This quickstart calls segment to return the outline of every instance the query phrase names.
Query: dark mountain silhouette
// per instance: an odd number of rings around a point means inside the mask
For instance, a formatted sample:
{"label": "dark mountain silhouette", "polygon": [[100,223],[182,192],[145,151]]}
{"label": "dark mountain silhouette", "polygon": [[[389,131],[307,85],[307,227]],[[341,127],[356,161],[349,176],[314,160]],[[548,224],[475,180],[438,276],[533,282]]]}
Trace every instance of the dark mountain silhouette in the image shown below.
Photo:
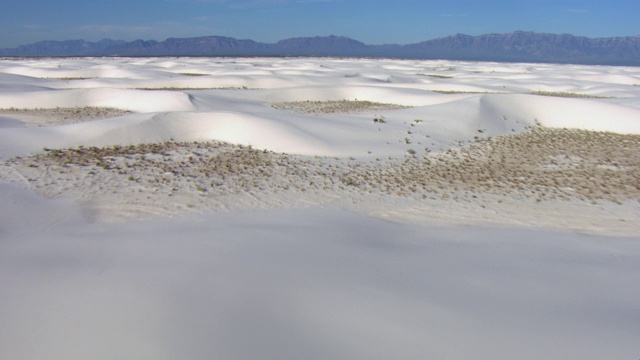
{"label": "dark mountain silhouette", "polygon": [[11,49],[0,49],[0,56],[339,56],[466,60],[477,61],[527,62],[565,63],[607,65],[627,65],[640,66],[640,36],[605,38],[590,38],[564,34],[548,34],[518,31],[514,33],[473,36],[461,34],[405,45],[390,44],[386,45],[369,45],[346,37],[336,36],[291,38],[272,44],[218,36],[187,38],[170,38],[160,42],[139,40],[128,42],[105,39],[94,43],[81,40],[61,41],[44,41]]}
{"label": "dark mountain silhouette", "polygon": [[5,56],[90,56],[99,53],[112,46],[126,43],[125,41],[119,40],[104,39],[97,42],[90,42],[83,40],[49,41],[47,40],[28,45],[24,45],[9,49],[0,49],[0,55]]}
{"label": "dark mountain silhouette", "polygon": [[273,45],[270,50],[274,53],[280,53],[283,55],[296,55],[319,56],[367,56],[369,50],[373,47],[347,37],[333,36],[323,37],[306,37],[292,38],[280,41]]}
{"label": "dark mountain silhouette", "polygon": [[633,65],[640,65],[640,36],[630,37],[604,38],[593,39],[565,34],[558,35],[527,32],[515,32],[507,34],[492,34],[477,36],[470,36],[461,34],[404,46],[408,56],[419,57],[423,54],[427,54],[431,58],[441,58],[465,60],[520,62],[544,62],[590,64]]}
{"label": "dark mountain silhouette", "polygon": [[248,56],[253,55],[264,56],[268,55],[279,56],[343,56],[366,55],[367,45],[349,38],[336,36],[318,37],[305,37],[282,40],[274,44],[259,43],[252,40],[240,40],[228,37],[211,36],[207,37],[187,38],[178,39],[171,38],[161,42],[139,40],[109,47],[102,51],[102,55],[135,56]]}
{"label": "dark mountain silhouette", "polygon": [[126,43],[119,44],[103,49],[99,55],[116,56],[205,56],[228,55],[250,55],[254,54],[259,55],[269,45],[256,42],[252,40],[238,40],[230,37],[212,36],[207,37],[185,38],[170,38],[162,42],[138,40]]}

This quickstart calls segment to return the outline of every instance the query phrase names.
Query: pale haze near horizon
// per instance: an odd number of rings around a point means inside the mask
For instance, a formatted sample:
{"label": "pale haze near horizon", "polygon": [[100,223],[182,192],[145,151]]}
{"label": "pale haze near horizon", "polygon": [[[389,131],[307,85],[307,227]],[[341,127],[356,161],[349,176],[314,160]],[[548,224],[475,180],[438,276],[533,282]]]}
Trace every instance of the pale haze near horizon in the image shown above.
{"label": "pale haze near horizon", "polygon": [[394,1],[335,0],[190,0],[90,1],[64,0],[53,2],[41,0],[28,1],[6,0],[0,14],[0,48],[13,47],[43,40],[59,40],[80,39],[95,41],[105,38],[124,40],[163,40],[169,37],[191,37],[217,35],[266,42],[273,42],[292,37],[337,35],[350,37],[368,44],[382,44],[387,43],[408,44],[459,33],[478,35],[490,33],[504,33],[521,30],[548,33],[565,33],[596,38],[640,35],[640,2],[636,0],[580,1],[508,1],[504,0],[486,1],[458,0],[445,2],[404,0]]}

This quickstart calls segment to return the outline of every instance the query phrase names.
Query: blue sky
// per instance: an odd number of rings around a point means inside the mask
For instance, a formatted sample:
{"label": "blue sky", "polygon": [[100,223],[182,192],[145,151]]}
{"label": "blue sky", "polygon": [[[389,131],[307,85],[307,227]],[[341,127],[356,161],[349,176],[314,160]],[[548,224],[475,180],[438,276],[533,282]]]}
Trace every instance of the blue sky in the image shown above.
{"label": "blue sky", "polygon": [[509,32],[519,30],[554,33],[569,33],[591,37],[602,37],[640,35],[640,0],[535,0],[441,0],[437,1],[399,0],[210,0],[121,0],[100,1],[80,0],[2,0],[0,10],[0,47],[11,47],[43,40],[85,39],[93,41],[105,38],[129,40],[142,39],[163,40],[168,37],[185,37],[217,35],[267,42],[272,42],[291,37],[325,35],[343,35],[371,44],[395,43],[404,44],[460,33],[472,35]]}

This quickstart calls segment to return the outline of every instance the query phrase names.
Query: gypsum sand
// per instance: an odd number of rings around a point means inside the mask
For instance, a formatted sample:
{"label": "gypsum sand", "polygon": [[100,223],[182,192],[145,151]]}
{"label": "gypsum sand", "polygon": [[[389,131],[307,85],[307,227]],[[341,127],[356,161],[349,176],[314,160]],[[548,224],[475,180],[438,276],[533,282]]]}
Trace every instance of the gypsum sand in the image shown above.
{"label": "gypsum sand", "polygon": [[[515,135],[481,139],[466,146],[420,157],[410,156],[382,161],[288,155],[217,142],[170,142],[132,146],[94,147],[58,150],[47,149],[46,153],[2,161],[0,166],[8,170],[0,172],[5,180],[23,182],[45,196],[72,198],[94,209],[96,217],[115,218],[119,216],[167,216],[202,210],[225,210],[337,204],[358,208],[357,203],[365,204],[371,199],[395,212],[393,201],[404,199],[436,206],[440,204],[480,204],[485,210],[516,211],[512,208],[501,209],[503,201],[530,205],[550,203],[592,207],[604,202],[620,207],[629,202],[636,205],[640,202],[640,136],[575,130],[535,127],[531,131]],[[634,232],[633,215],[629,213],[626,226]],[[385,209],[376,209],[376,213],[383,214]],[[118,216],[107,212],[123,212]]]}

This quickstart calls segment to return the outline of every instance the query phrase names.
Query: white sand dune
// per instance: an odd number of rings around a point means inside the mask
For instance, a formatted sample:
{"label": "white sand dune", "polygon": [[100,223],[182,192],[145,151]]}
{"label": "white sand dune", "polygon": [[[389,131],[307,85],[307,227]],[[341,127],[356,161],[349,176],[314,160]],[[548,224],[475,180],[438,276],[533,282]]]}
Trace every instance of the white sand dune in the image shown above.
{"label": "white sand dune", "polygon": [[[356,114],[320,116],[301,116],[297,114],[284,114],[269,108],[267,103],[247,107],[241,112],[242,102],[229,102],[211,95],[201,96],[172,91],[147,92],[111,89],[107,90],[95,89],[78,93],[47,94],[41,93],[18,100],[19,95],[6,96],[4,100],[19,106],[29,103],[43,108],[50,107],[55,103],[65,107],[84,106],[107,106],[142,112],[162,112],[173,107],[172,112],[147,115],[132,115],[122,118],[70,125],[48,129],[17,129],[0,133],[2,154],[14,156],[38,151],[43,147],[68,147],[82,145],[103,146],[160,142],[172,139],[183,141],[218,140],[288,153],[325,156],[362,156],[374,152],[378,156],[401,155],[407,148],[404,139],[410,138],[419,152],[425,149],[440,150],[459,140],[466,141],[478,135],[478,131],[493,136],[519,132],[538,123],[548,127],[575,128],[631,134],[640,134],[639,110],[631,107],[605,103],[591,99],[568,99],[526,95],[422,95],[430,105],[416,105],[411,109],[385,112],[387,124],[374,126],[372,119],[376,114]],[[290,99],[297,101],[310,98],[324,100],[342,99],[356,93],[368,101],[390,100],[400,105],[416,104],[411,97],[382,91],[377,97],[357,89],[350,93],[337,91],[338,97],[327,90],[284,91],[276,96],[266,94],[265,98],[274,102]],[[214,108],[221,108],[226,104],[235,111],[210,111]],[[419,125],[409,128],[416,119],[420,121]]]}
{"label": "white sand dune", "polygon": [[[638,195],[638,138],[640,123],[640,68],[622,67],[360,59],[266,58],[82,58],[74,59],[4,59],[0,61],[0,289],[0,358],[5,359],[183,359],[372,359],[462,359],[612,359],[637,358],[640,329],[640,206]],[[504,172],[486,181],[483,171],[464,172],[471,158],[475,167]],[[350,107],[351,111],[323,111],[322,102]],[[584,132],[543,132],[563,128],[607,132],[591,136]],[[571,136],[594,143],[579,144]],[[544,134],[558,134],[552,142]]]}
{"label": "white sand dune", "polygon": [[540,122],[543,126],[559,128],[577,128],[596,131],[605,131],[630,134],[640,134],[640,123],[638,116],[638,108],[618,105],[592,99],[571,99],[525,95],[497,96],[486,97],[485,106],[491,109],[493,114],[502,113],[507,117],[514,116],[523,120],[533,118]]}
{"label": "white sand dune", "polygon": [[133,111],[144,112],[171,111],[184,111],[192,109],[190,98],[187,94],[169,91],[152,93],[140,90],[100,88],[96,89],[58,90],[24,92],[0,95],[0,103],[9,105],[4,107],[24,108],[28,109],[39,108],[72,107],[81,107],[90,106],[119,108]]}

